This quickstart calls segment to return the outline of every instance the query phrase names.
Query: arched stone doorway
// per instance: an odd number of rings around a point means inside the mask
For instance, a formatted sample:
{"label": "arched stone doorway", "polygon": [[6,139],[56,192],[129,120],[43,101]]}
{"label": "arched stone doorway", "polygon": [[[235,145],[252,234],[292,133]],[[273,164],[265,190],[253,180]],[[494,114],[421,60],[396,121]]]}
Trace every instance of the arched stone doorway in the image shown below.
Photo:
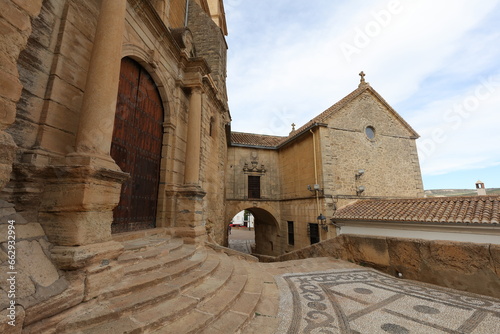
{"label": "arched stone doorway", "polygon": [[111,156],[122,170],[130,174],[130,178],[123,183],[119,203],[113,212],[112,233],[131,231],[155,227],[158,196],[162,143],[164,113],[161,98],[155,83],[150,74],[138,63],[130,58],[124,57],[121,64],[119,88],[111,148]]}
{"label": "arched stone doorway", "polygon": [[241,210],[234,212],[233,216],[238,212],[242,210],[248,210],[254,217],[255,243],[255,253],[263,255],[276,256],[280,255],[282,252],[282,243],[279,224],[275,216],[266,209],[255,207],[242,207]]}

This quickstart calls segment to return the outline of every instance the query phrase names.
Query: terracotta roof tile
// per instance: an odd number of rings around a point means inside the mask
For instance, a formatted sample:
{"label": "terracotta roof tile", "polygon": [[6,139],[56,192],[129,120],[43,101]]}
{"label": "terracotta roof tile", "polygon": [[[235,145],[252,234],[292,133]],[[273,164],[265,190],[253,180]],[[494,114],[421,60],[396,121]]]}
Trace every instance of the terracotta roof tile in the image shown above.
{"label": "terracotta roof tile", "polygon": [[231,132],[231,143],[236,144],[254,146],[263,147],[276,148],[281,142],[288,137],[277,136],[263,135],[248,133],[236,132]]}
{"label": "terracotta roof tile", "polygon": [[472,196],[470,197],[451,197],[429,198],[400,199],[384,200],[359,200],[355,202],[337,210],[333,217],[334,220],[375,221],[385,221],[443,223],[491,224],[500,224],[500,196]]}

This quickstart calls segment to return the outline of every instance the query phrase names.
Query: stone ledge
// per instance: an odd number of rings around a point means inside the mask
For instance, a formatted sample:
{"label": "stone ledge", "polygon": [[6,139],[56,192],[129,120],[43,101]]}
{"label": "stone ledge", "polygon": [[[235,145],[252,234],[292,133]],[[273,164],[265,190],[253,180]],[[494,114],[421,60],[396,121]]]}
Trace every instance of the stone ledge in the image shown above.
{"label": "stone ledge", "polygon": [[110,261],[117,258],[122,253],[124,249],[123,245],[120,242],[113,241],[73,247],[67,246],[54,246],[51,250],[51,256],[54,262],[60,269],[71,270],[78,269],[95,264],[105,260]]}

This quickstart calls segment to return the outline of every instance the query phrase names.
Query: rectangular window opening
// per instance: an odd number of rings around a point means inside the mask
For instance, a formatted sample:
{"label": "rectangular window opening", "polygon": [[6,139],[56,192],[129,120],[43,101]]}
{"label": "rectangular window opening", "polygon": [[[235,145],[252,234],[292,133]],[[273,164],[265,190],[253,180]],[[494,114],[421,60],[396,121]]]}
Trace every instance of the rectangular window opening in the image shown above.
{"label": "rectangular window opening", "polygon": [[292,221],[288,221],[288,244],[290,245],[294,245],[294,222]]}
{"label": "rectangular window opening", "polygon": [[259,199],[261,198],[260,187],[260,176],[255,176],[249,175],[248,178],[248,198],[255,199]]}

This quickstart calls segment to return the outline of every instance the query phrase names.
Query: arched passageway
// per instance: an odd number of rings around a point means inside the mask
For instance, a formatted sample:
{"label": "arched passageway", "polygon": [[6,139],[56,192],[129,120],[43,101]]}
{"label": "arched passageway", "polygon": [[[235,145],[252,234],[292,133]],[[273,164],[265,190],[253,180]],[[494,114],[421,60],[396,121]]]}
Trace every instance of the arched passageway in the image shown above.
{"label": "arched passageway", "polygon": [[228,232],[228,247],[234,250],[244,253],[250,254],[254,253],[255,244],[254,216],[250,212],[246,210],[242,210],[235,215],[232,219],[229,225]]}
{"label": "arched passageway", "polygon": [[280,231],[279,225],[277,219],[268,211],[261,208],[251,207],[243,209],[253,214],[254,220],[255,242],[254,253],[257,254],[275,256],[280,255],[282,246],[281,244]]}

